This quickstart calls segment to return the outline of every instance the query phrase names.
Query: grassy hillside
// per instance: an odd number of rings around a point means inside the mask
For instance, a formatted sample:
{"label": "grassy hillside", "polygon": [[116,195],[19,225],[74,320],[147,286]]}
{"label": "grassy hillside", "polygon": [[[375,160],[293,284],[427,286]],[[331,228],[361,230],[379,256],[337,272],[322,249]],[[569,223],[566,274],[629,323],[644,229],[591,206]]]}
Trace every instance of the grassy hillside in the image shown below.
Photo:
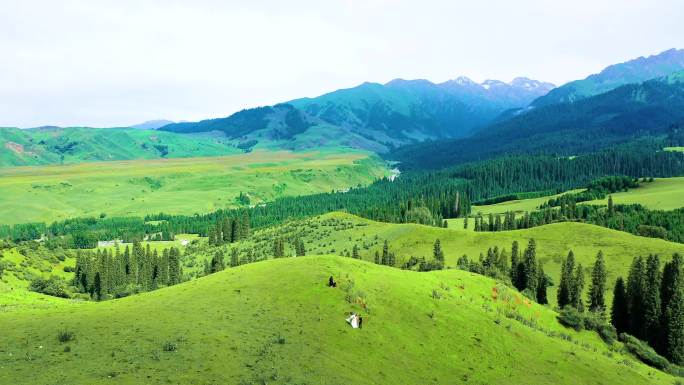
{"label": "grassy hillside", "polygon": [[[676,209],[684,206],[684,176],[677,178],[667,178],[657,179],[652,183],[642,183],[639,188],[628,190],[630,191],[611,194],[615,204],[631,204],[638,203],[651,209],[670,210]],[[606,199],[587,202],[584,204],[600,204],[607,205],[607,197]]]}
{"label": "grassy hillside", "polygon": [[327,152],[302,153],[280,152],[257,152],[223,157],[170,159],[85,163],[74,165],[0,168],[0,223],[6,224],[56,220],[79,216],[96,216],[104,213],[110,216],[141,215],[160,212],[186,214],[205,212],[238,205],[237,198],[241,192],[249,194],[252,205],[282,196],[298,195],[329,191],[369,183],[388,172],[384,162],[365,153],[355,152]]}
{"label": "grassy hillside", "polygon": [[[206,383],[249,384],[420,384],[430,383],[509,384],[672,384],[675,379],[636,362],[633,358],[611,351],[594,333],[569,331],[558,324],[553,311],[525,301],[521,296],[489,279],[455,270],[426,273],[409,272],[338,257],[305,257],[267,261],[230,269],[204,278],[146,294],[100,303],[75,303],[59,300],[51,306],[0,312],[0,383],[25,384],[63,383],[76,384],[202,384]],[[363,329],[350,329],[343,319],[349,311],[360,312],[364,318]],[[331,290],[325,286],[328,275],[335,275],[340,287]],[[57,335],[66,330],[72,332],[73,340],[60,343]]]}
{"label": "grassy hillside", "polygon": [[[590,269],[599,250],[604,252],[608,273],[608,285],[611,289],[617,276],[626,276],[633,257],[639,255],[646,256],[652,253],[659,254],[664,260],[669,259],[675,251],[684,254],[684,245],[658,239],[641,237],[593,225],[577,223],[559,223],[522,230],[499,232],[476,232],[462,229],[462,225],[447,229],[411,224],[395,224],[376,222],[343,213],[333,213],[257,232],[250,241],[238,246],[243,249],[250,248],[266,256],[270,256],[273,240],[282,237],[289,239],[302,238],[308,251],[313,254],[338,254],[351,252],[354,244],[358,245],[362,259],[373,261],[375,251],[381,251],[384,240],[389,242],[390,250],[397,254],[397,265],[401,265],[412,256],[432,259],[432,248],[436,239],[440,239],[447,266],[455,267],[458,258],[465,254],[471,259],[478,260],[480,253],[486,254],[488,248],[496,246],[510,251],[512,242],[518,241],[522,250],[532,237],[537,241],[537,258],[544,262],[545,271],[558,283],[560,275],[560,265],[570,249],[575,253],[576,261],[584,266],[588,283]],[[557,286],[552,286],[548,293],[551,304],[555,303]],[[209,253],[204,257],[208,258],[214,254]]]}
{"label": "grassy hillside", "polygon": [[13,166],[59,164],[70,164],[84,162],[118,160],[219,156],[243,152],[229,143],[227,139],[211,134],[180,135],[168,132],[135,129],[131,128],[42,128],[32,129],[0,128],[0,166]]}
{"label": "grassy hillside", "polygon": [[[684,207],[684,178],[680,177],[673,178],[657,178],[652,182],[642,183],[639,188],[632,189],[628,191],[611,194],[615,204],[632,204],[637,203],[642,205],[651,209],[668,210]],[[478,206],[472,206],[472,212],[474,215],[480,213],[484,215],[491,214],[502,214],[510,211],[518,213],[537,210],[540,205],[551,199],[567,193],[574,193],[582,191],[582,189],[578,189],[551,196],[529,199],[509,201],[490,205]],[[596,204],[607,205],[608,198],[586,202],[580,204]]]}

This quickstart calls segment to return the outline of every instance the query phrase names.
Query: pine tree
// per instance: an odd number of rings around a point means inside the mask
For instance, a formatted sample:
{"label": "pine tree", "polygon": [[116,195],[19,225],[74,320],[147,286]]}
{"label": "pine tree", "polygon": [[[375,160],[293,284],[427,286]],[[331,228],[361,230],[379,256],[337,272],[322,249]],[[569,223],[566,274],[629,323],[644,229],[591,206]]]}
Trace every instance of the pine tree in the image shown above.
{"label": "pine tree", "polygon": [[536,292],[538,281],[536,254],[536,242],[534,239],[530,239],[530,240],[524,254],[523,264],[524,280],[521,284],[524,290],[531,290],[533,294]]}
{"label": "pine tree", "polygon": [[646,267],[646,275],[644,291],[643,306],[644,321],[642,333],[643,338],[652,346],[657,346],[658,340],[660,336],[661,314],[661,300],[660,296],[661,282],[660,261],[658,255],[651,255],[647,258]]}
{"label": "pine tree", "polygon": [[512,242],[511,255],[511,263],[510,276],[513,286],[520,290],[520,286],[518,274],[519,266],[519,245],[517,241]]}
{"label": "pine tree", "polygon": [[388,242],[389,241],[385,240],[383,246],[381,262],[381,264],[386,265],[390,264],[389,263],[389,247]]}
{"label": "pine tree", "polygon": [[629,327],[629,303],[624,281],[622,277],[618,277],[616,281],[613,293],[613,299],[611,311],[611,324],[615,327],[618,334],[628,331]]}
{"label": "pine tree", "polygon": [[684,365],[684,297],[683,288],[680,286],[674,293],[665,312],[666,326],[666,356],[674,363],[678,365]]}
{"label": "pine tree", "polygon": [[374,256],[374,263],[377,264],[381,264],[381,259],[379,251],[376,250]]}
{"label": "pine tree", "polygon": [[356,259],[360,259],[359,253],[359,249],[357,245],[355,243],[352,250],[352,258]]}
{"label": "pine tree", "polygon": [[627,294],[630,319],[628,333],[633,335],[638,338],[643,338],[642,332],[644,323],[643,304],[643,299],[645,295],[645,267],[643,258],[639,256],[634,258],[627,281]]}
{"label": "pine tree", "polygon": [[571,289],[571,305],[581,312],[585,311],[583,302],[582,295],[584,288],[584,274],[583,269],[581,264],[577,264],[573,279],[573,283]]}
{"label": "pine tree", "polygon": [[387,265],[390,266],[394,266],[396,265],[396,261],[395,254],[392,252],[390,252],[388,256]]}
{"label": "pine tree", "polygon": [[661,318],[661,334],[660,341],[655,348],[662,354],[667,354],[667,342],[669,338],[668,333],[668,324],[670,323],[667,312],[670,303],[676,291],[682,289],[682,274],[684,274],[681,254],[675,253],[671,261],[666,263],[664,267],[660,293],[661,303],[661,309],[663,314]]}
{"label": "pine tree", "polygon": [[469,215],[466,214],[464,218],[464,227],[462,228],[467,229],[468,229],[468,227]]}
{"label": "pine tree", "polygon": [[570,250],[566,258],[562,263],[561,268],[561,275],[557,295],[557,299],[558,307],[562,308],[572,303],[572,288],[574,285],[574,277],[573,275],[575,267],[575,260],[573,251]]}
{"label": "pine tree", "polygon": [[540,304],[548,304],[547,293],[547,289],[550,284],[550,280],[543,270],[543,266],[540,260],[537,270],[539,278],[537,283],[536,296],[537,302]]}
{"label": "pine tree", "polygon": [[604,259],[602,251],[599,251],[592,271],[591,280],[591,284],[589,292],[589,307],[590,311],[602,313],[605,311],[605,295],[607,275]]}
{"label": "pine tree", "polygon": [[169,285],[174,285],[180,283],[182,280],[182,270],[180,264],[180,255],[179,251],[175,247],[171,247],[169,251]]}
{"label": "pine tree", "polygon": [[436,240],[433,246],[433,257],[440,269],[444,267],[445,259],[444,254],[441,248],[441,244],[439,239],[436,239]]}
{"label": "pine tree", "polygon": [[613,202],[612,195],[609,195],[608,200],[608,212],[611,216],[615,213],[614,206]]}
{"label": "pine tree", "polygon": [[231,255],[230,264],[231,267],[235,267],[239,265],[239,256],[238,251],[236,247],[233,247],[231,251]]}

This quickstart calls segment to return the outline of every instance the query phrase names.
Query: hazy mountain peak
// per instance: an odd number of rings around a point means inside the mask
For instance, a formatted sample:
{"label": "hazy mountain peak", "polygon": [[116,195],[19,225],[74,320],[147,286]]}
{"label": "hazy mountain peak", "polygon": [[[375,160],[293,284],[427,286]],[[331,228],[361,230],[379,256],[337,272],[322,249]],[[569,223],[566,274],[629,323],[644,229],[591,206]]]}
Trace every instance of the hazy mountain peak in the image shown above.
{"label": "hazy mountain peak", "polygon": [[176,123],[173,121],[162,119],[155,119],[157,120],[152,120],[146,121],[142,123],[130,126],[132,128],[151,130],[154,130],[160,128],[169,124]]}

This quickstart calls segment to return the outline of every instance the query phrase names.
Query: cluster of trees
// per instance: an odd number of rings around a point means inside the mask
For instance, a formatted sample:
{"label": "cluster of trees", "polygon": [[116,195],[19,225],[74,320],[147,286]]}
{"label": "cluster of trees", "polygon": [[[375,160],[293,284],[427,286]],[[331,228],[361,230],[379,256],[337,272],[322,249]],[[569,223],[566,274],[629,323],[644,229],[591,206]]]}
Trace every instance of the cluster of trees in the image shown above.
{"label": "cluster of trees", "polygon": [[[558,305],[561,309],[569,306],[580,312],[584,312],[585,306],[582,297],[584,291],[585,283],[584,271],[582,265],[575,261],[574,254],[571,249],[561,266],[561,275],[557,293],[557,299]],[[599,250],[592,270],[588,301],[590,311],[603,315],[606,309],[605,297],[607,274],[603,253]]]}
{"label": "cluster of trees", "polygon": [[389,244],[387,240],[385,240],[382,249],[382,253],[376,250],[374,257],[374,263],[378,264],[390,266],[396,266],[396,257],[394,252],[390,252],[389,248]]}
{"label": "cluster of trees", "polygon": [[126,247],[122,254],[120,248],[93,251],[79,251],[77,255],[73,285],[77,291],[89,294],[92,299],[99,300],[124,296],[134,293],[153,290],[160,287],[177,284],[183,280],[180,251],[174,247],[165,249],[160,253],[156,250],[151,250],[149,245],[145,248],[138,242],[134,242],[132,248]]}
{"label": "cluster of trees", "polygon": [[240,217],[224,217],[217,219],[214,225],[208,232],[208,241],[210,245],[219,246],[228,243],[232,243],[248,237],[250,233],[250,221],[249,216],[246,211],[242,211]]}
{"label": "cluster of trees", "polygon": [[505,249],[499,251],[498,247],[490,248],[485,255],[481,254],[478,261],[469,260],[467,255],[460,257],[456,266],[461,269],[507,281],[513,286],[528,297],[541,304],[548,304],[547,291],[548,287],[553,285],[553,281],[544,271],[543,264],[536,258],[536,243],[535,239],[530,239],[526,248],[521,253],[517,240],[512,243],[510,258]]}
{"label": "cluster of trees", "polygon": [[626,281],[621,277],[616,280],[612,305],[611,320],[612,325],[621,333],[627,333],[647,342],[651,347],[674,363],[680,365],[684,365],[684,300],[683,259],[679,254],[675,254],[670,262],[666,262],[661,272],[660,258],[656,255],[651,255],[645,259],[639,256],[634,259]]}

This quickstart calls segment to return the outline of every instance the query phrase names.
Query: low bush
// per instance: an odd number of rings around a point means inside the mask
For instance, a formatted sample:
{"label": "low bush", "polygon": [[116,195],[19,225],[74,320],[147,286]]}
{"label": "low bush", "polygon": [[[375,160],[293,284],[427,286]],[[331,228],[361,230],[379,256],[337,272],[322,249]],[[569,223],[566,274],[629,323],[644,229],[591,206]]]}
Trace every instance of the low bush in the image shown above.
{"label": "low bush", "polygon": [[58,332],[58,338],[59,342],[64,343],[72,341],[75,339],[75,334],[72,330],[66,329],[65,329]]}
{"label": "low bush", "polygon": [[53,296],[65,298],[69,298],[70,296],[68,289],[67,283],[62,279],[56,276],[52,276],[47,279],[41,277],[37,277],[31,280],[29,287],[31,291],[37,292]]}
{"label": "low bush", "polygon": [[646,364],[661,370],[666,370],[670,365],[668,360],[657,353],[649,346],[644,342],[626,333],[622,333],[618,336],[623,343],[626,349],[640,360]]}
{"label": "low bush", "polygon": [[558,316],[558,321],[563,325],[567,327],[571,327],[577,331],[581,331],[584,327],[584,320],[582,314],[578,312],[575,308],[569,306],[565,306],[560,312]]}

